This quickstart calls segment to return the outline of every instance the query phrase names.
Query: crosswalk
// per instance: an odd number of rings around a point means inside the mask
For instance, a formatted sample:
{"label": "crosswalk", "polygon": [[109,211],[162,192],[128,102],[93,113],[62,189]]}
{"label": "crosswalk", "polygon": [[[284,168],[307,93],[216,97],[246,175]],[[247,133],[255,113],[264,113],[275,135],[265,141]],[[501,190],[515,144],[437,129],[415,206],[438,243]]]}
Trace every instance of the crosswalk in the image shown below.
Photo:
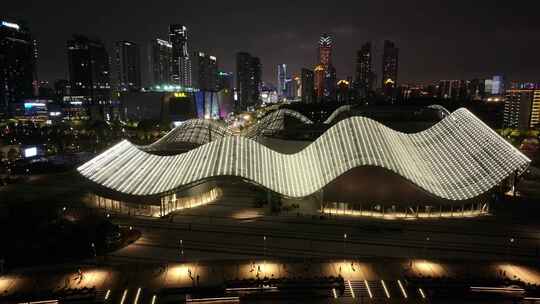
{"label": "crosswalk", "polygon": [[[427,303],[428,301],[424,289],[408,285],[406,281],[400,280],[346,280],[343,292],[335,289],[330,290],[330,297],[339,300],[340,303]],[[112,304],[158,304],[158,296],[154,291],[144,288],[118,288],[98,291],[96,294],[96,303]]]}
{"label": "crosswalk", "polygon": [[345,288],[342,296],[338,293],[334,294],[334,290],[331,295],[335,298],[348,299],[353,300],[346,302],[359,303],[427,303],[427,299],[424,291],[420,288],[414,287],[401,280],[345,280]]}
{"label": "crosswalk", "polygon": [[125,288],[123,289],[111,289],[100,291],[96,294],[96,302],[99,303],[122,304],[157,304],[157,294],[154,293],[144,288]]}

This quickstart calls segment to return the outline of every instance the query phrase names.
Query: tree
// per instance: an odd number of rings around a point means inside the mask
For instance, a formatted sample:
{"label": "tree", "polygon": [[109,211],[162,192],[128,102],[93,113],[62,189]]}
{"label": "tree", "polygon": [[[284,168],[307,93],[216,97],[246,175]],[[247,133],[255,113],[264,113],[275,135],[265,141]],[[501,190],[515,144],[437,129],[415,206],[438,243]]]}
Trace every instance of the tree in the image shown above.
{"label": "tree", "polygon": [[7,155],[7,157],[9,161],[15,161],[19,156],[20,155],[18,150],[12,147],[8,152]]}

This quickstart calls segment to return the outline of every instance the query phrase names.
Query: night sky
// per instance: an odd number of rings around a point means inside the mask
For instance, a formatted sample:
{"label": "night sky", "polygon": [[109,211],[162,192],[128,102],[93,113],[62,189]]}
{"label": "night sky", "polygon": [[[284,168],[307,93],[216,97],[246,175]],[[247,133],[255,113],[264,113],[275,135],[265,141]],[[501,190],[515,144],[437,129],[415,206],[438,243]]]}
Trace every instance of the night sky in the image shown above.
{"label": "night sky", "polygon": [[353,74],[356,49],[369,40],[376,44],[375,70],[380,75],[380,55],[383,39],[394,40],[400,49],[399,81],[403,83],[444,79],[465,79],[490,76],[501,73],[514,80],[540,81],[540,24],[537,0],[507,1],[462,0],[444,1],[423,0],[409,1],[367,0],[345,1],[255,1],[211,1],[207,0],[189,1],[106,1],[102,0],[82,1],[10,1],[2,1],[0,16],[26,20],[39,44],[40,59],[38,69],[40,79],[52,81],[58,78],[67,78],[66,40],[75,32],[100,37],[108,46],[111,55],[113,42],[119,40],[130,40],[141,44],[142,53],[143,83],[146,78],[146,44],[150,39],[159,37],[167,39],[168,24],[178,23],[187,25],[190,31],[189,51],[200,50],[218,57],[221,71],[235,71],[234,54],[238,51],[247,51],[261,58],[263,66],[263,81],[275,83],[277,63],[287,63],[292,73],[298,73],[301,67],[312,67],[316,62],[316,49],[319,33],[327,32],[333,33],[335,44],[333,59],[340,79]]}

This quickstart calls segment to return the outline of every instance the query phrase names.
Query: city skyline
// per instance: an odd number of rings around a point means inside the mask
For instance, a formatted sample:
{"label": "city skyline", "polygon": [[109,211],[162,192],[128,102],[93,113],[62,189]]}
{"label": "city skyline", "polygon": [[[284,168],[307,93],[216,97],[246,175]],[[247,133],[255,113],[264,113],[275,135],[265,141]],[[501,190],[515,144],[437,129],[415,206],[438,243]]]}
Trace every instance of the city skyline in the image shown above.
{"label": "city skyline", "polygon": [[[182,5],[161,1],[162,6],[172,8],[164,12],[152,7],[142,7],[127,9],[121,5],[112,5],[110,14],[97,18],[100,1],[92,3],[92,7],[64,5],[60,11],[49,5],[44,7],[40,2],[30,6],[19,3],[8,3],[5,18],[26,20],[39,45],[38,71],[40,79],[52,82],[56,79],[67,78],[67,64],[65,42],[74,32],[102,38],[111,53],[115,41],[128,40],[144,45],[151,39],[166,38],[169,24],[182,23],[190,28],[190,48],[213,54],[220,60],[221,70],[234,72],[236,51],[245,51],[259,55],[263,66],[263,81],[274,83],[277,64],[286,63],[293,74],[299,74],[301,67],[314,68],[316,53],[315,49],[320,33],[331,32],[335,41],[334,60],[339,80],[354,75],[355,52],[366,42],[373,42],[375,72],[380,75],[379,66],[382,50],[382,42],[386,39],[394,41],[401,51],[399,77],[402,83],[443,79],[468,79],[495,74],[505,74],[509,79],[537,81],[538,62],[526,60],[532,57],[540,41],[533,38],[540,28],[523,17],[505,15],[505,4],[494,7],[477,3],[470,5],[458,18],[444,11],[455,11],[462,3],[440,5],[427,3],[413,7],[385,2],[378,4],[369,3],[358,4],[344,3],[338,11],[330,11],[337,21],[329,22],[323,7],[315,3],[290,4],[267,7],[259,4],[255,10],[265,10],[266,14],[252,14],[258,16],[256,27],[246,26],[256,21],[244,13],[242,21],[233,17],[249,8],[240,2],[226,5],[213,3],[208,10],[203,9],[206,3],[200,2]],[[527,47],[516,47],[508,42],[525,36],[530,40]],[[148,74],[143,72],[143,83],[148,83]],[[77,14],[83,10],[89,12],[81,16]],[[379,18],[384,18],[385,22],[379,24]],[[297,18],[300,12],[307,12]],[[276,18],[281,12],[283,18]],[[141,58],[147,57],[144,51]],[[69,23],[69,27],[62,26]]]}

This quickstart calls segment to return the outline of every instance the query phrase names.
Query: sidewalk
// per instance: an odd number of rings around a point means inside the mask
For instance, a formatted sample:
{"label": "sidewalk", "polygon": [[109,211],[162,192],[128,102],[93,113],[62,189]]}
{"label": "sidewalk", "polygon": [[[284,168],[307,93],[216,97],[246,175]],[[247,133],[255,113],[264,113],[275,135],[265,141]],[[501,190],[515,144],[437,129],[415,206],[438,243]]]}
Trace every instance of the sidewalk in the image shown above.
{"label": "sidewalk", "polygon": [[69,270],[59,270],[53,267],[49,270],[14,272],[0,276],[0,297],[15,293],[25,293],[46,290],[93,288],[104,291],[113,289],[134,288],[143,288],[157,292],[162,289],[198,286],[203,287],[222,286],[226,280],[241,279],[311,277],[343,276],[345,280],[357,281],[364,280],[394,280],[401,279],[405,276],[441,277],[480,276],[497,276],[503,273],[510,279],[520,279],[526,283],[540,284],[540,269],[525,265],[501,263],[451,263],[422,260],[405,261],[401,260],[355,261],[321,261],[312,263],[268,261],[260,260],[256,261],[233,261],[205,263],[196,263],[142,264],[132,263],[113,266],[84,266],[79,269],[74,267]]}

